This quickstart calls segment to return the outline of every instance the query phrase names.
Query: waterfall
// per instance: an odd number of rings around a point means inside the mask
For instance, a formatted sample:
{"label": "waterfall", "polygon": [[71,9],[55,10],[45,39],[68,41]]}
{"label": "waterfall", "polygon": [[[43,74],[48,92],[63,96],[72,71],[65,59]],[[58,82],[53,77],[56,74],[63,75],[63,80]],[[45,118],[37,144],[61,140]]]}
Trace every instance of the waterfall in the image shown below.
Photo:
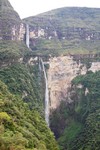
{"label": "waterfall", "polygon": [[44,74],[45,84],[45,120],[48,126],[49,126],[49,97],[48,84],[47,77],[44,65],[42,58],[41,60],[42,66]]}
{"label": "waterfall", "polygon": [[42,68],[41,67],[41,58],[40,57],[38,58],[39,62],[39,70],[41,73]]}
{"label": "waterfall", "polygon": [[26,24],[26,44],[29,49],[29,26],[30,25]]}

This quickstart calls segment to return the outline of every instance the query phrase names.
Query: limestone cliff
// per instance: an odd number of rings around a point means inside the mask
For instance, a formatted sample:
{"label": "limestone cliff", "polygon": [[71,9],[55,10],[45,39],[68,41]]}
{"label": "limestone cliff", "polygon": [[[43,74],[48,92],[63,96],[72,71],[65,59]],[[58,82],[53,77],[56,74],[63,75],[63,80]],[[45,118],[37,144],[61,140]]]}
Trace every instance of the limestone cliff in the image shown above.
{"label": "limestone cliff", "polygon": [[62,49],[70,52],[74,49],[90,50],[94,51],[94,49],[98,51],[100,46],[99,44],[100,36],[100,28],[99,23],[100,13],[100,9],[94,8],[90,8],[68,7],[64,7],[66,8],[62,8],[50,11],[36,16],[30,17],[24,19],[24,22],[29,24],[30,28],[30,45],[31,49],[36,50],[41,50],[43,53],[43,50],[49,50],[49,53],[51,53],[50,49],[51,50],[55,53],[55,49],[57,52]]}
{"label": "limestone cliff", "polygon": [[[66,8],[61,8],[50,11],[36,16],[25,18],[24,21],[29,23],[31,28],[31,34],[30,38],[34,38],[41,37],[49,39],[53,38],[66,39],[76,39],[74,38],[80,39],[91,40],[100,39],[99,28],[99,24],[98,20],[100,11],[100,9],[93,8],[89,8],[69,7],[64,7]],[[42,25],[41,23],[42,21]]]}
{"label": "limestone cliff", "polygon": [[24,39],[25,29],[24,24],[22,24],[22,22],[19,16],[16,11],[15,11],[11,5],[8,0],[0,0],[0,40],[12,40],[14,41],[18,40],[22,40]]}
{"label": "limestone cliff", "polygon": [[[71,82],[75,77],[79,75],[86,74],[87,70],[87,69],[86,65],[82,64],[80,61],[78,62],[74,60],[72,56],[60,56],[58,57],[50,58],[49,62],[48,79],[49,90],[50,100],[50,109],[55,109],[59,106],[61,101],[64,100],[64,101],[67,100],[67,103],[71,103],[73,101],[70,98],[70,91],[69,93],[71,86]],[[90,70],[94,72],[100,70],[100,62],[93,62],[88,70]]]}

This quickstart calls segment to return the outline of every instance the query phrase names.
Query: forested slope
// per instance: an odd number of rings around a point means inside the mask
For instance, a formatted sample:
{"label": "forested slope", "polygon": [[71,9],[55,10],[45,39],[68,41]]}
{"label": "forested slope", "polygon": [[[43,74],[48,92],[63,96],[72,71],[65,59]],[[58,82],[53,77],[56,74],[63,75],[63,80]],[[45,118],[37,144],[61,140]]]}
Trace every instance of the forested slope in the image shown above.
{"label": "forested slope", "polygon": [[100,146],[100,128],[99,130],[100,124],[100,71],[94,73],[90,71],[86,75],[82,75],[77,77],[72,81],[71,98],[74,101],[70,104],[65,103],[67,102],[62,102],[60,106],[57,110],[54,111],[53,117],[51,120],[51,128],[54,132],[59,142],[60,148],[62,150],[68,149],[69,150],[99,150]]}
{"label": "forested slope", "polygon": [[53,134],[47,126],[45,122],[42,117],[41,118],[39,114],[37,111],[33,110],[30,111],[30,110],[27,103],[24,103],[22,99],[20,97],[10,93],[7,87],[4,83],[0,81],[0,150],[22,150],[20,149],[27,150],[50,150],[58,150],[57,145],[54,138]]}
{"label": "forested slope", "polygon": [[31,65],[27,62],[30,60],[30,49],[28,49],[23,40],[22,42],[22,37],[24,37],[21,24],[22,22],[19,16],[16,12],[11,5],[8,0],[0,0],[0,150],[59,150],[53,134],[46,124],[44,118],[44,110],[43,91],[40,91],[40,87],[41,85],[38,81],[39,77],[38,64],[38,60]]}

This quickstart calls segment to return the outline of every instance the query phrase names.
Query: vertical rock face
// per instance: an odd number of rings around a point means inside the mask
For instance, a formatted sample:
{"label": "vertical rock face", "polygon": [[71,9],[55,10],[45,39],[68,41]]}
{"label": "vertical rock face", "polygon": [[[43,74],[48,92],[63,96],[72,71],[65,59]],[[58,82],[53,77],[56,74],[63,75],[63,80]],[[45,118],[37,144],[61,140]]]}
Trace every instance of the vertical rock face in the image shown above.
{"label": "vertical rock face", "polygon": [[24,26],[22,26],[20,17],[19,16],[17,13],[18,12],[15,12],[13,8],[9,2],[8,0],[0,0],[0,40],[23,40],[24,38],[24,34],[25,34],[24,30]]}
{"label": "vertical rock face", "polygon": [[[55,109],[59,106],[61,101],[67,99],[67,102],[70,103],[72,101],[69,96],[69,91],[71,86],[71,82],[75,77],[79,75],[86,74],[87,70],[86,66],[81,63],[82,62],[77,63],[77,62],[73,60],[73,57],[67,56],[62,56],[60,57],[55,57],[50,59],[50,67],[48,71],[48,83],[49,87],[50,103],[50,107],[51,109]],[[96,62],[98,63],[92,63],[91,68],[88,70],[92,70],[95,71],[100,70],[100,62]]]}
{"label": "vertical rock face", "polygon": [[29,26],[30,25],[26,24],[26,44],[29,49]]}
{"label": "vertical rock face", "polygon": [[50,67],[48,73],[48,79],[50,95],[51,104],[51,108],[55,109],[58,105],[59,106],[61,100],[65,100],[67,96],[69,88],[70,88],[71,84],[71,80],[75,77],[80,74],[85,74],[87,70],[86,67],[82,66],[82,64],[81,63],[77,64],[77,62],[73,61],[72,57],[68,56],[64,56],[60,57],[57,57],[50,59]]}
{"label": "vertical rock face", "polygon": [[21,23],[20,26],[19,34],[18,39],[19,40],[24,41],[26,31],[25,24]]}

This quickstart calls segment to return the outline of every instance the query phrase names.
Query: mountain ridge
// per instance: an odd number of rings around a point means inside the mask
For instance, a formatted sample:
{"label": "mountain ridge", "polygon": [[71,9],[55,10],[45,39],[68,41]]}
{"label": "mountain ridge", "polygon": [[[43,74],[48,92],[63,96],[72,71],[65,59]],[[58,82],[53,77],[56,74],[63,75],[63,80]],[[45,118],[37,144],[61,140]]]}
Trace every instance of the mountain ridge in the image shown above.
{"label": "mountain ridge", "polygon": [[65,8],[61,8],[38,15],[37,16],[29,17],[23,20],[25,23],[29,24],[30,28],[29,27],[30,35],[30,47],[34,50],[32,51],[36,50],[43,53],[59,54],[64,53],[64,54],[73,53],[82,53],[80,52],[86,53],[93,52],[93,50],[98,53],[100,51],[99,47],[100,47],[99,43],[100,37],[100,28],[99,23],[100,13],[100,9],[98,8],[92,8],[80,7],[82,8],[76,7],[63,7]]}

